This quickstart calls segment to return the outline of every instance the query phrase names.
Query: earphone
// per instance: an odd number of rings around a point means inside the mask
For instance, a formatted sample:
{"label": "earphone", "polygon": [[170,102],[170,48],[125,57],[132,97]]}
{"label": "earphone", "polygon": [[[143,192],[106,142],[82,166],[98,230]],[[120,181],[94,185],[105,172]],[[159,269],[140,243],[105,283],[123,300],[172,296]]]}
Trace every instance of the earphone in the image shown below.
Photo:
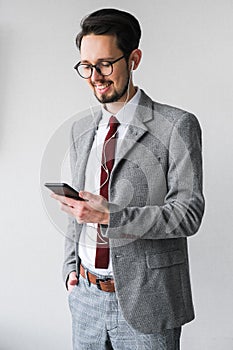
{"label": "earphone", "polygon": [[135,64],[134,60],[133,62],[132,60],[131,67],[131,73],[133,71]]}

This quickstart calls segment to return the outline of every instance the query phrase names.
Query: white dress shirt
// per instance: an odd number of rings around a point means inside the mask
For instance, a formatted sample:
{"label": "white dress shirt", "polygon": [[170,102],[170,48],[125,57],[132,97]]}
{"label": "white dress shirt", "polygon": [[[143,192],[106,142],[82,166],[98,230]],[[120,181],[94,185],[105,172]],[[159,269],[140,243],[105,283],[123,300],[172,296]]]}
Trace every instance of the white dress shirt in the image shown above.
{"label": "white dress shirt", "polygon": [[[88,160],[85,175],[85,190],[95,194],[99,194],[100,188],[100,176],[103,144],[109,128],[109,119],[113,115],[102,106],[102,117],[98,126]],[[79,250],[78,254],[81,259],[83,265],[89,270],[97,274],[112,276],[112,263],[110,257],[109,267],[106,269],[96,269],[95,266],[96,244],[97,240],[97,224],[88,223],[83,225],[79,243]],[[129,124],[133,117],[141,95],[140,89],[137,89],[136,93],[130,101],[115,115],[120,124],[117,131],[117,140],[115,152],[115,158],[116,158],[120,148],[121,140],[125,137]]]}

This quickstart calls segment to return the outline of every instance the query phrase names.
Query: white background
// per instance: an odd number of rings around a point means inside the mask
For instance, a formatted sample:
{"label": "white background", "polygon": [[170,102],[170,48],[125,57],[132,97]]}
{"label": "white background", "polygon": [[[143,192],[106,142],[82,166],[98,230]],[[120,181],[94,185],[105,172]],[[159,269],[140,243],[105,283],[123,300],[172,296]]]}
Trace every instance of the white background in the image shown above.
{"label": "white background", "polygon": [[0,46],[0,178],[1,184],[0,239],[0,350],[71,350],[71,322],[61,275],[61,268],[63,257],[63,236],[51,222],[44,208],[41,197],[40,173],[43,156],[49,141],[58,127],[77,112],[88,107],[90,95],[84,81],[78,78],[72,66],[80,59],[73,41],[79,29],[79,22],[84,15],[102,7],[115,7],[132,12],[141,22],[143,33],[141,45],[143,59],[140,68],[135,74],[135,81],[155,100],[180,107],[196,114],[202,127],[203,134],[206,212],[199,234],[189,239],[191,268],[194,301],[197,318],[183,329],[182,350],[233,350],[232,319],[233,305],[232,298],[233,280],[232,169],[232,155],[233,40],[233,0],[155,0],[151,1],[119,0],[114,1],[42,0],[2,0],[0,6],[1,23]]}

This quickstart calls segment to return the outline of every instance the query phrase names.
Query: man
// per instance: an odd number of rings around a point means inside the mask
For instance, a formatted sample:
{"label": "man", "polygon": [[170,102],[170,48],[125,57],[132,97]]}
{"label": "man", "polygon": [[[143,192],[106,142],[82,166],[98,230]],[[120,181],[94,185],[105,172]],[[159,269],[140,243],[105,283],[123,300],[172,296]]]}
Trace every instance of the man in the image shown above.
{"label": "man", "polygon": [[69,300],[73,324],[73,346],[75,350],[90,349],[100,350],[104,349],[133,350],[153,349],[180,350],[181,326],[194,318],[190,284],[187,245],[187,237],[196,233],[200,225],[204,209],[202,186],[201,133],[199,124],[195,116],[179,109],[154,102],[141,90],[133,85],[132,72],[138,68],[142,55],[139,46],[141,31],[137,19],[128,13],[113,9],[102,9],[91,14],[82,21],[82,28],[77,38],[77,45],[82,59],[75,67],[79,75],[85,79],[101,106],[99,111],[90,111],[73,125],[71,141],[71,165],[74,187],[80,191],[80,196],[86,201],[79,201],[55,195],[54,198],[61,202],[61,208],[69,214],[69,225],[65,248],[64,277],[69,292]]}

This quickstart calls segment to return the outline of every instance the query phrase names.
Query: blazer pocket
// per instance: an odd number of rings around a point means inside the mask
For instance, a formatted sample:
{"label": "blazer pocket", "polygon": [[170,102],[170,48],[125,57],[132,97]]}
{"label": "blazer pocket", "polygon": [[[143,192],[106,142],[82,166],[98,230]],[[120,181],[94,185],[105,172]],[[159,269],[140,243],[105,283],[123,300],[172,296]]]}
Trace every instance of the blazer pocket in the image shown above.
{"label": "blazer pocket", "polygon": [[152,269],[157,269],[164,268],[180,264],[184,263],[184,259],[185,261],[183,254],[180,250],[176,250],[174,251],[167,252],[156,254],[149,254],[151,253],[146,254],[146,256],[147,266]]}

